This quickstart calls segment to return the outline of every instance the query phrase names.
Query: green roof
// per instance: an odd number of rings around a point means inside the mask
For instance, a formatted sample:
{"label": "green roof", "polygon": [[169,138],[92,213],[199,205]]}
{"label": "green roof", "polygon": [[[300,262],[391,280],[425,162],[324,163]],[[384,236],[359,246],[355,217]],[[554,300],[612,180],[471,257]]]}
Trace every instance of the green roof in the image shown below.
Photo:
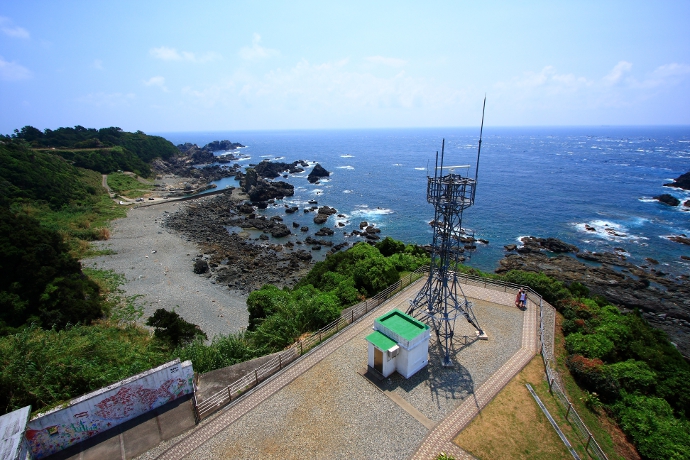
{"label": "green roof", "polygon": [[411,340],[430,328],[429,326],[417,320],[412,317],[401,312],[400,310],[395,309],[390,312],[376,319],[380,323],[390,330],[396,333],[403,338],[407,340]]}
{"label": "green roof", "polygon": [[380,332],[376,331],[366,337],[367,342],[368,341],[381,350],[387,350],[398,344],[395,341],[389,338]]}

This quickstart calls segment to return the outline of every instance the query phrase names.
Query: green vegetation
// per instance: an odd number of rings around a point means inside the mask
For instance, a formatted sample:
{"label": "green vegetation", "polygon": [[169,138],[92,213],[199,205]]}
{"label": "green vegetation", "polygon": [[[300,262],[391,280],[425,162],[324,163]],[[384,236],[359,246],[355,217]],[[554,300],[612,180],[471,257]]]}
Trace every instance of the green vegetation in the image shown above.
{"label": "green vegetation", "polygon": [[121,173],[113,173],[108,176],[107,183],[114,193],[132,198],[136,198],[142,196],[153,188],[153,184],[136,178],[129,174]]}
{"label": "green vegetation", "polygon": [[49,408],[73,398],[157,366],[169,360],[169,356],[156,347],[147,331],[133,327],[121,327],[105,323],[97,323],[91,326],[75,326],[60,330],[44,330],[34,327],[25,329],[15,334],[0,338],[0,404],[4,413],[30,404],[35,411]]}
{"label": "green vegetation", "polygon": [[149,136],[140,131],[133,133],[126,132],[116,127],[103,128],[98,130],[85,128],[81,126],[62,128],[54,130],[47,129],[43,132],[31,126],[25,126],[20,130],[16,130],[11,138],[7,136],[5,140],[22,141],[34,148],[57,149],[52,152],[75,162],[75,165],[105,173],[121,170],[130,170],[142,175],[150,174],[149,162],[156,158],[167,159],[178,154],[176,147],[164,138],[157,136]]}
{"label": "green vegetation", "polygon": [[0,335],[10,334],[32,324],[42,327],[62,329],[69,324],[83,323],[87,324],[103,315],[103,308],[100,301],[98,285],[83,275],[81,271],[81,264],[68,253],[68,248],[58,233],[42,227],[36,220],[22,213],[15,214],[0,206]]}
{"label": "green vegetation", "polygon": [[198,339],[199,340],[207,339],[206,334],[197,326],[184,320],[180,315],[173,311],[170,311],[160,308],[155,311],[153,315],[147,319],[146,325],[154,327],[154,337],[164,342],[173,347],[178,347],[186,345]]}
{"label": "green vegetation", "polygon": [[413,245],[407,245],[387,237],[375,246],[360,242],[347,251],[329,255],[324,261],[316,263],[307,275],[292,289],[280,289],[269,284],[251,293],[247,301],[249,313],[249,329],[247,336],[257,349],[264,349],[268,352],[277,351],[293,343],[303,333],[317,330],[335,320],[343,309],[383,290],[400,279],[400,272],[407,272],[429,263],[429,259],[423,249]]}

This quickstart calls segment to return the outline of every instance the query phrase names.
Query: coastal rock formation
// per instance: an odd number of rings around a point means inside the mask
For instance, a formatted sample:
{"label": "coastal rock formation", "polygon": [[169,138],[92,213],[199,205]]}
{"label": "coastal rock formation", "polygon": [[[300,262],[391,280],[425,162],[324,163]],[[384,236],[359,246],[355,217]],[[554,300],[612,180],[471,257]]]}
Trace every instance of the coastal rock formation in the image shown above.
{"label": "coastal rock formation", "polygon": [[209,265],[205,275],[213,282],[226,285],[231,289],[248,293],[268,283],[278,286],[290,286],[297,282],[300,276],[308,270],[312,256],[308,251],[300,250],[285,251],[282,245],[271,244],[264,240],[259,244],[247,238],[246,234],[228,233],[226,227],[256,228],[263,231],[265,236],[272,235],[279,236],[290,230],[281,221],[262,218],[257,218],[251,214],[247,216],[240,214],[237,209],[242,206],[229,192],[210,197],[201,198],[190,201],[176,213],[166,215],[164,225],[169,228],[178,232],[191,241],[198,242],[204,253],[203,257],[198,257],[200,270],[205,262]]}
{"label": "coastal rock formation", "polygon": [[307,178],[310,183],[314,183],[318,181],[321,177],[327,177],[331,174],[318,163],[317,163],[309,174]]}
{"label": "coastal rock formation", "polygon": [[254,166],[254,169],[260,177],[271,179],[279,177],[286,171],[293,174],[304,172],[303,166],[304,168],[309,164],[302,160],[298,160],[292,163],[272,162],[268,160],[265,160]]}
{"label": "coastal rock formation", "polygon": [[674,180],[672,183],[665,184],[663,186],[680,188],[686,190],[690,190],[690,172],[686,172],[688,173],[683,174]]}
{"label": "coastal rock formation", "polygon": [[518,249],[518,252],[538,252],[542,249],[555,253],[577,253],[579,250],[576,246],[568,244],[556,238],[539,238],[531,236],[521,238],[521,240],[524,245],[523,250]]}
{"label": "coastal rock formation", "polygon": [[671,206],[677,206],[680,204],[680,200],[673,196],[669,194],[661,194],[663,195],[654,196],[653,198],[658,201],[664,204]]}
{"label": "coastal rock formation", "polygon": [[684,234],[679,234],[681,235],[677,235],[668,237],[669,240],[679,243],[683,244],[690,245],[690,238],[688,237]]}
{"label": "coastal rock formation", "polygon": [[[577,252],[575,257],[569,254],[550,256],[543,250],[548,248],[533,243],[536,239],[529,238],[528,251],[507,254],[501,261],[495,273],[505,273],[511,270],[519,270],[546,274],[568,285],[573,282],[580,282],[589,288],[592,294],[602,296],[623,309],[639,309],[651,324],[665,331],[686,357],[690,357],[690,284],[688,275],[682,275],[674,279],[661,270],[637,266],[627,261],[623,254],[615,253]],[[597,263],[595,265],[582,263],[577,258]],[[557,248],[561,245],[547,245],[552,248]]]}
{"label": "coastal rock formation", "polygon": [[337,210],[335,208],[331,208],[327,206],[323,206],[318,209],[317,215],[313,218],[314,223],[318,224],[322,224],[326,222],[329,216],[337,213]]}

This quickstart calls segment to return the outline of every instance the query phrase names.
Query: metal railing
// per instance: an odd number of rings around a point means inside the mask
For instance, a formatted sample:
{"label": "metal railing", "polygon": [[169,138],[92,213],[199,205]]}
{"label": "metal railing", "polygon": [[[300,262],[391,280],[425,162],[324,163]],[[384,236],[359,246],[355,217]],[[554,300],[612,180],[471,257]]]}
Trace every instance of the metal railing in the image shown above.
{"label": "metal railing", "polygon": [[344,309],[339,318],[326,326],[307,337],[298,341],[252,372],[231,383],[223,389],[197,404],[195,395],[195,418],[200,421],[221,409],[281,370],[301,356],[375,309],[387,300],[423,276],[429,267],[422,267],[404,277],[400,280],[374,296],[351,307]]}
{"label": "metal railing", "polygon": [[[298,358],[357,320],[371,312],[384,302],[423,276],[430,267],[421,267],[378,294],[354,306],[346,308],[338,319],[308,337],[298,341],[266,363],[195,406],[195,416],[199,422],[214,413],[261,383]],[[565,417],[572,425],[584,444],[587,453],[596,459],[609,460],[563,391],[563,385],[556,369],[554,355],[554,336],[555,322],[550,322],[551,334],[547,333],[545,326],[545,310],[548,310],[548,316],[555,318],[555,308],[547,302],[532,288],[512,283],[475,276],[457,273],[458,279],[464,283],[506,292],[517,292],[521,287],[525,289],[529,300],[539,306],[539,348],[541,353],[550,390],[566,412]]]}

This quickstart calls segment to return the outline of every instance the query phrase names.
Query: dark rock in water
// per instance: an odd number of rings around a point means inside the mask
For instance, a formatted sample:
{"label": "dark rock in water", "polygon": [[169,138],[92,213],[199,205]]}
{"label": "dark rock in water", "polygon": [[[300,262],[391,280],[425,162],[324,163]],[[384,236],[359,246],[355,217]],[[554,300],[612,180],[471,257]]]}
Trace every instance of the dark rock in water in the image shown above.
{"label": "dark rock in water", "polygon": [[318,251],[322,249],[323,248],[319,245],[313,245],[312,247],[312,251]]}
{"label": "dark rock in water", "polygon": [[261,234],[259,237],[260,240],[264,240],[264,241],[269,239],[269,236],[265,234]]}
{"label": "dark rock in water", "polygon": [[618,266],[626,267],[630,265],[629,263],[625,261],[625,257],[619,254],[612,253],[606,252],[597,252],[583,251],[576,254],[577,257],[586,260]]}
{"label": "dark rock in water", "polygon": [[259,202],[254,202],[254,203],[258,209],[266,209],[268,206],[268,202],[264,201],[257,201]]}
{"label": "dark rock in water", "polygon": [[[306,162],[299,160],[292,163],[291,164],[279,162],[273,162],[268,160],[264,160],[253,167],[260,177],[272,179],[281,176],[283,172],[287,171],[293,174],[303,172],[304,170],[301,166],[307,166]],[[287,175],[283,176],[287,178]]]}
{"label": "dark rock in water", "polygon": [[299,208],[296,206],[292,206],[294,207],[290,207],[286,208],[285,212],[288,214],[291,214],[296,212]]}
{"label": "dark rock in water", "polygon": [[654,265],[658,265],[659,263],[659,261],[655,259],[648,257],[646,257],[645,260],[646,260],[650,263]]}
{"label": "dark rock in water", "polygon": [[249,204],[246,204],[246,203],[237,207],[238,211],[243,214],[252,214],[254,211],[254,207]]}
{"label": "dark rock in water", "polygon": [[202,259],[197,259],[194,264],[193,270],[195,274],[202,274],[206,273],[209,269],[209,266],[207,261]]}
{"label": "dark rock in water", "polygon": [[373,234],[380,233],[381,231],[380,229],[370,225],[366,227],[365,232],[368,234]]}
{"label": "dark rock in water", "polygon": [[337,209],[326,206],[323,206],[319,208],[318,209],[318,214],[332,215],[337,213]]}
{"label": "dark rock in water", "polygon": [[309,174],[307,178],[310,183],[314,183],[318,181],[321,177],[327,177],[331,174],[325,169],[318,163],[317,163]]}
{"label": "dark rock in water", "polygon": [[302,226],[300,229],[301,232],[307,232],[309,231],[309,227],[305,226]]}
{"label": "dark rock in water", "polygon": [[365,238],[370,241],[376,241],[380,239],[379,235],[378,235],[374,233],[368,233],[368,231],[365,235]]}
{"label": "dark rock in water", "polygon": [[576,246],[568,244],[555,238],[540,238],[529,236],[521,239],[524,245],[523,252],[519,248],[517,252],[522,252],[526,253],[531,252],[538,252],[542,248],[555,253],[566,253],[570,252],[577,253],[579,250]]}
{"label": "dark rock in water", "polygon": [[668,237],[669,240],[679,243],[683,244],[690,245],[690,238],[689,238],[684,234],[680,234],[682,235],[672,236]]}
{"label": "dark rock in water", "polygon": [[270,200],[271,199],[280,199],[285,197],[294,195],[294,186],[283,181],[269,182],[261,180],[247,192],[250,198],[253,203]]}
{"label": "dark rock in water", "polygon": [[683,204],[684,207],[686,207],[690,208],[690,200],[686,200]]}
{"label": "dark rock in water", "polygon": [[683,174],[677,178],[671,183],[665,184],[663,186],[680,188],[686,190],[690,190],[690,172],[686,172],[688,173]]}
{"label": "dark rock in water", "polygon": [[489,243],[489,241],[485,239],[477,239],[477,241],[483,244],[488,245]]}
{"label": "dark rock in water", "polygon": [[301,225],[297,222],[292,222],[293,229],[294,228],[299,228],[300,226]]}
{"label": "dark rock in water", "polygon": [[361,229],[363,229],[367,227],[368,225],[369,224],[365,221],[361,221],[363,222],[360,222],[359,227]]}
{"label": "dark rock in water", "polygon": [[658,201],[664,204],[671,206],[677,206],[680,204],[680,200],[673,196],[669,194],[664,194],[653,197],[653,198]]}
{"label": "dark rock in water", "polygon": [[326,222],[328,218],[328,216],[323,214],[318,214],[314,217],[313,222],[316,224],[322,224]]}
{"label": "dark rock in water", "polygon": [[[560,255],[549,257],[546,253],[535,251],[522,254],[507,254],[501,261],[496,273],[505,273],[511,270],[519,270],[545,274],[569,285],[574,282],[582,283],[589,289],[591,294],[603,296],[610,302],[626,310],[639,309],[645,318],[654,326],[664,330],[686,358],[690,356],[690,327],[681,325],[690,322],[690,283],[681,277],[675,279],[662,272],[645,270],[625,261],[619,254],[582,252],[576,254],[582,259],[593,260],[602,264],[597,266],[586,264],[569,255]],[[624,266],[624,272],[612,265]],[[668,315],[663,319],[658,318],[658,314]]]}
{"label": "dark rock in water", "polygon": [[332,236],[334,233],[335,232],[331,229],[327,227],[322,227],[322,228],[318,230],[315,234],[315,236]]}
{"label": "dark rock in water", "polygon": [[588,224],[585,224],[585,229],[588,231],[592,232],[596,232],[596,228],[593,227]]}
{"label": "dark rock in water", "polygon": [[510,245],[505,245],[504,247],[506,251],[515,251],[517,249],[517,245],[513,244],[508,244]]}
{"label": "dark rock in water", "polygon": [[279,238],[287,236],[291,234],[291,232],[287,226],[284,225],[280,225],[275,227],[270,230],[271,235],[276,238]]}

